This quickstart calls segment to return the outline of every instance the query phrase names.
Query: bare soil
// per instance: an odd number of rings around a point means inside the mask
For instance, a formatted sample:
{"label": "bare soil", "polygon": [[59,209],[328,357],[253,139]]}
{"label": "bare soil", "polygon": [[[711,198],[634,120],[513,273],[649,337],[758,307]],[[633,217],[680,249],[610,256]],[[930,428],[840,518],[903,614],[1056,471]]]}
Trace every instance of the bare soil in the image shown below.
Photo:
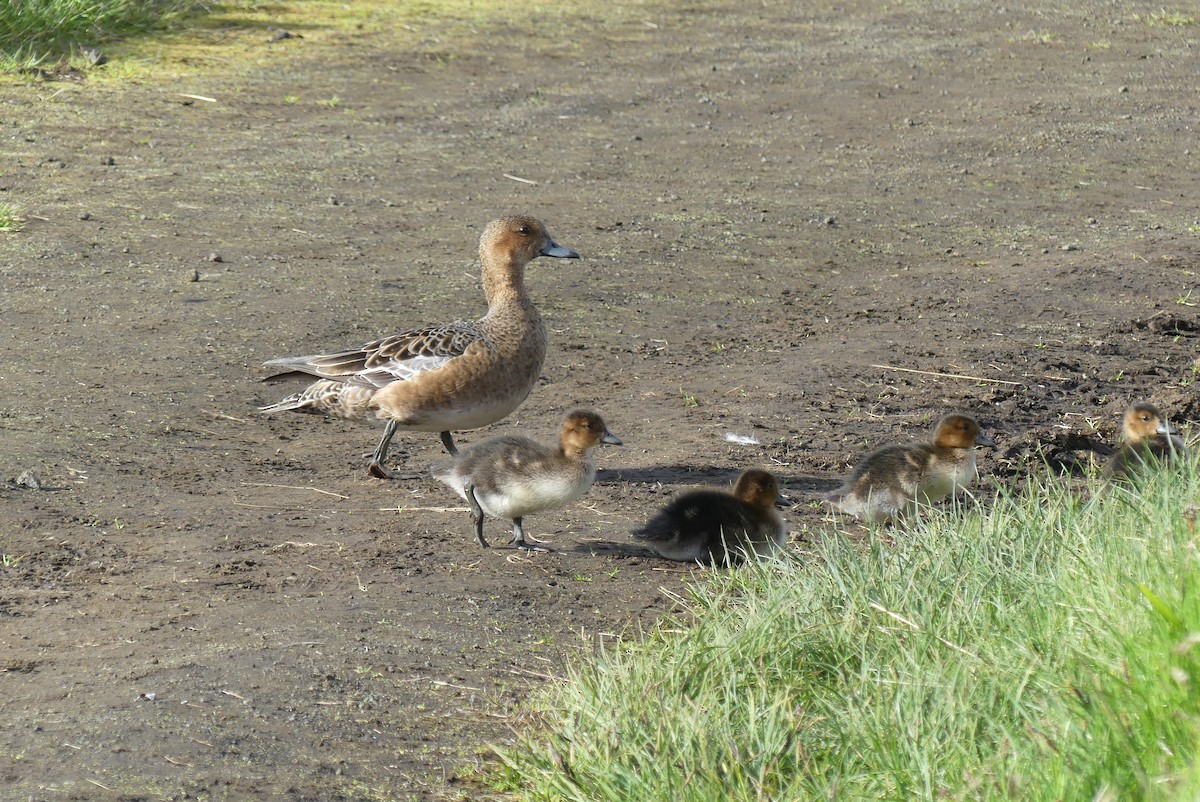
{"label": "bare soil", "polygon": [[[25,231],[0,236],[0,555],[0,798],[7,800],[433,800],[489,797],[477,771],[520,721],[520,702],[598,644],[652,625],[700,570],[650,557],[627,534],[676,492],[726,482],[750,465],[775,470],[798,505],[787,514],[800,551],[829,524],[819,498],[868,446],[917,437],[945,410],[974,412],[1000,447],[983,455],[984,489],[1017,480],[1046,459],[1079,472],[1113,445],[1122,408],[1148,398],[1182,424],[1200,420],[1197,372],[1200,161],[1200,28],[1154,3],[716,3],[699,0],[516,15],[505,25],[430,17],[388,36],[333,37],[317,29],[268,46],[287,50],[265,66],[121,85],[64,78],[0,89],[0,196],[26,209]],[[263,359],[348,346],[418,324],[474,318],[482,312],[475,239],[487,220],[508,212],[534,213],[583,261],[537,260],[528,283],[553,333],[543,381],[515,416],[460,443],[507,431],[552,439],[565,408],[593,405],[627,445],[600,451],[601,475],[584,503],[525,522],[555,553],[527,555],[502,546],[505,523],[488,523],[495,549],[478,548],[462,503],[431,478],[387,483],[365,473],[378,426],[254,412],[282,391],[259,383]],[[400,434],[392,447],[396,467],[422,470],[443,456],[436,435]]]}

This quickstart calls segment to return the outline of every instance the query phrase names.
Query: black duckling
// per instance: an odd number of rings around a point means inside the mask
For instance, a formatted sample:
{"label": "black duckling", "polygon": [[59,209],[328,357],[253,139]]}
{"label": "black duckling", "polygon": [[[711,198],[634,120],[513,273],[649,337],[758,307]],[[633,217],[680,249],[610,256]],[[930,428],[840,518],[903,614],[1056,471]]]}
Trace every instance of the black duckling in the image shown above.
{"label": "black duckling", "polygon": [[767,471],[746,470],[738,479],[731,493],[712,490],[693,491],[676,498],[633,534],[667,559],[714,565],[736,565],[748,557],[762,558],[785,545],[787,530],[783,519],[773,507],[777,504],[790,505],[780,494],[776,478]]}

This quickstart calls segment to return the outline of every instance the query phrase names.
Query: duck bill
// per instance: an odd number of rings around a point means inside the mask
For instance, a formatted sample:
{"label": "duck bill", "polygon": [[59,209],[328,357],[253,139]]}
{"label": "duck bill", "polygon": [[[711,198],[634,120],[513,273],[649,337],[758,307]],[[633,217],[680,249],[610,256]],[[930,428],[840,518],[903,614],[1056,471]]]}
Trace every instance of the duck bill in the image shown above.
{"label": "duck bill", "polygon": [[788,499],[780,493],[775,500],[774,503],[775,506],[785,508],[793,506],[795,503]]}
{"label": "duck bill", "polygon": [[600,441],[601,443],[613,445],[624,445],[623,441],[619,438],[606,430]]}
{"label": "duck bill", "polygon": [[580,255],[576,251],[559,245],[551,239],[540,252],[540,256],[545,256],[559,258],[568,258],[579,259]]}
{"label": "duck bill", "polygon": [[1166,421],[1161,421],[1156,430],[1157,434],[1166,436],[1170,436],[1178,434],[1178,430]]}
{"label": "duck bill", "polygon": [[975,444],[989,447],[996,448],[997,444],[990,438],[981,432],[977,436],[975,440]]}

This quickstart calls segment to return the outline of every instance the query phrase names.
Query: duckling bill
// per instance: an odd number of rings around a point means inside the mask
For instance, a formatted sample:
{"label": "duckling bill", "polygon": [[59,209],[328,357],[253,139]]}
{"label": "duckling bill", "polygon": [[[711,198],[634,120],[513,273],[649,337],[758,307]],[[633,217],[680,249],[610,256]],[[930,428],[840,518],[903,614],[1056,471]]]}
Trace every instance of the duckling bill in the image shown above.
{"label": "duckling bill", "polygon": [[855,469],[840,488],[826,497],[833,505],[847,513],[873,523],[886,522],[910,513],[918,506],[935,502],[973,484],[978,476],[974,446],[981,445],[995,447],[995,443],[984,434],[975,418],[964,413],[952,413],[941,418],[934,427],[932,440],[924,443],[888,445],[869,454]]}
{"label": "duckling bill", "polygon": [[736,565],[748,558],[762,558],[782,547],[786,541],[787,529],[782,516],[773,508],[777,504],[791,504],[780,496],[778,482],[770,472],[754,469],[740,474],[732,493],[712,490],[693,491],[676,498],[633,534],[664,557],[673,560],[725,566]]}
{"label": "duckling bill", "polygon": [[372,458],[368,471],[379,478],[397,478],[384,465],[391,439],[397,430],[439,432],[444,447],[452,455],[458,452],[451,431],[481,428],[508,417],[527,398],[540,375],[546,353],[546,331],[541,317],[524,289],[525,265],[539,256],[578,259],[579,253],[555,243],[540,220],[520,215],[493,220],[485,229],[479,245],[484,290],[488,303],[487,315],[474,322],[445,324],[407,330],[354,348],[333,353],[271,360],[264,364],[281,371],[266,381],[301,375],[318,376],[306,389],[259,410],[264,412],[289,411],[325,413],[348,419],[363,419],[373,413],[387,424]]}
{"label": "duckling bill", "polygon": [[562,426],[559,445],[553,448],[523,436],[503,436],[490,439],[461,453],[451,463],[433,472],[436,478],[449,486],[469,504],[477,540],[482,547],[489,547],[483,533],[485,516],[513,520],[513,546],[531,551],[551,551],[544,547],[531,544],[525,538],[523,520],[528,514],[561,508],[583,496],[593,483],[597,470],[591,450],[602,444],[623,445],[622,441],[610,432],[602,418],[591,410],[574,410],[566,416]]}
{"label": "duckling bill", "polygon": [[1183,440],[1154,405],[1142,402],[1130,406],[1124,414],[1122,425],[1124,441],[1119,449],[1110,458],[1104,468],[1104,476],[1111,480],[1130,480],[1152,465],[1162,465],[1185,456],[1186,450]]}

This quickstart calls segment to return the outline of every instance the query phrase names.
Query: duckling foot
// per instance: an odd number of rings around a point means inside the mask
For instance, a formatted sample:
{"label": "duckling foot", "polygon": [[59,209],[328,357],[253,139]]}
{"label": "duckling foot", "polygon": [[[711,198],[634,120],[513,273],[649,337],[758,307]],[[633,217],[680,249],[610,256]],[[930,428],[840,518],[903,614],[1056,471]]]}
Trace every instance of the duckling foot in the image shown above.
{"label": "duckling foot", "polygon": [[459,451],[453,439],[450,431],[444,431],[440,433],[441,441],[449,454],[452,456],[458,456]]}
{"label": "duckling foot", "polygon": [[513,529],[514,536],[513,545],[515,548],[522,549],[532,552],[538,552],[549,553],[553,551],[551,548],[535,544],[528,541],[524,538],[522,518],[517,518],[513,519],[514,526]]}
{"label": "duckling foot", "polygon": [[475,534],[480,545],[484,548],[490,547],[483,535],[483,531],[484,513],[475,496],[473,485],[468,485],[465,489],[465,494],[470,507],[471,514],[475,527]]}

